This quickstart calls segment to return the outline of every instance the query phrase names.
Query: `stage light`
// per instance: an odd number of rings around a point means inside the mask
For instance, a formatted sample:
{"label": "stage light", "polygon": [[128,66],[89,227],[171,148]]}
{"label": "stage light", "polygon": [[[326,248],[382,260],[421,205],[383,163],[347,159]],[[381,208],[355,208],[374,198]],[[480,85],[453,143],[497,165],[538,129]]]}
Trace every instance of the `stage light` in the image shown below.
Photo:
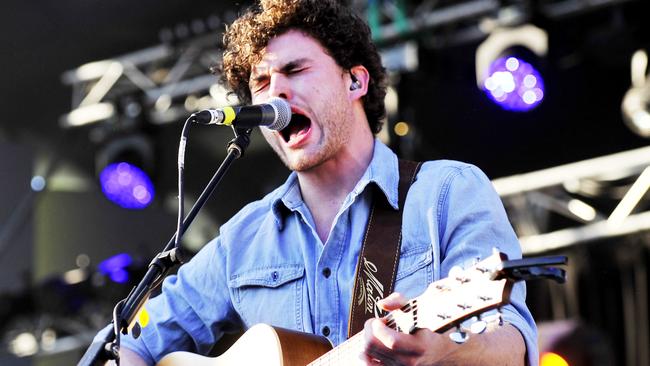
{"label": "stage light", "polygon": [[84,269],[78,268],[76,269],[70,270],[63,273],[62,278],[63,282],[68,285],[75,285],[80,283],[87,279],[87,273]]}
{"label": "stage light", "polygon": [[645,137],[650,137],[650,75],[646,75],[648,68],[648,56],[645,50],[639,50],[634,53],[631,62],[631,73],[632,85],[623,98],[621,109],[622,109],[624,121],[631,130],[640,136]]}
{"label": "stage light", "polygon": [[537,106],[542,100],[544,96],[544,86],[542,78],[539,72],[530,64],[521,59],[514,57],[503,57],[496,60],[492,63],[488,72],[489,76],[485,79],[483,87],[489,97],[496,103],[505,109],[515,111],[527,111]]}
{"label": "stage light", "polygon": [[531,25],[525,25],[520,27],[504,29],[494,29],[490,35],[478,48],[476,54],[476,74],[478,87],[485,92],[489,98],[504,109],[512,111],[528,111],[538,106],[544,98],[544,82],[541,74],[534,64],[534,61],[546,55],[548,44],[548,37],[545,31]]}
{"label": "stage light", "polygon": [[149,175],[152,169],[153,161],[153,151],[148,139],[142,136],[128,136],[111,142],[97,154],[97,165],[100,187],[105,197],[112,202],[123,208],[135,210],[143,209],[150,205],[156,195],[153,183]]}
{"label": "stage light", "polygon": [[559,355],[555,353],[551,352],[547,352],[543,354],[542,353],[540,360],[540,366],[569,366],[568,362],[563,358]]}
{"label": "stage light", "polygon": [[31,188],[34,192],[38,192],[42,191],[45,187],[46,185],[46,181],[44,177],[43,176],[35,175],[37,176],[33,176],[30,182],[30,186]]}
{"label": "stage light", "polygon": [[36,337],[33,333],[29,332],[24,332],[19,334],[9,342],[9,346],[8,348],[11,353],[19,357],[24,357],[33,355],[37,353],[39,348],[38,341]]}
{"label": "stage light", "polygon": [[605,365],[613,365],[615,358],[611,341],[607,334],[593,327],[574,320],[558,320],[547,322],[538,322],[540,359],[539,366],[570,366]]}
{"label": "stage light", "polygon": [[401,121],[402,122],[397,122],[394,127],[394,131],[396,135],[402,137],[406,136],[409,132],[409,124],[405,122]]}
{"label": "stage light", "polygon": [[144,171],[136,166],[125,162],[119,162],[110,164],[104,168],[100,174],[100,182],[103,193],[108,199],[121,207],[129,209],[142,209],[148,206],[152,202],[155,193],[152,181]]}
{"label": "stage light", "polygon": [[127,270],[128,266],[133,262],[131,256],[125,253],[121,253],[107,259],[101,262],[98,266],[98,270],[105,275],[107,275],[113,282],[120,283],[125,283],[128,281],[129,277]]}

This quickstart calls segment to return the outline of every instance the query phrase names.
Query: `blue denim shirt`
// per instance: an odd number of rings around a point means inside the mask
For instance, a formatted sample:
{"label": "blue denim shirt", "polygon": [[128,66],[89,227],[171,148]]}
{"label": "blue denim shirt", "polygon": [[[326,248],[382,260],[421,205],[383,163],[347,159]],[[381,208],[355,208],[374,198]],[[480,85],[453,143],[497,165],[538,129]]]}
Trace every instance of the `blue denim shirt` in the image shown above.
{"label": "blue denim shirt", "polygon": [[[133,350],[151,364],[172,351],[185,350],[206,354],[225,332],[263,323],[321,335],[327,326],[330,340],[335,346],[346,339],[351,295],[358,255],[369,215],[371,191],[369,184],[376,184],[393,207],[397,208],[398,165],[396,155],[377,139],[371,163],[336,215],[327,241],[323,243],[318,237],[312,216],[302,198],[296,174],[292,173],[284,184],[260,200],[247,205],[221,228],[219,236],[204,247],[194,258],[165,280],[162,293],[145,304],[151,320],[138,340],[126,335],[122,338],[123,346]],[[519,244],[507,218],[501,202],[486,176],[474,166],[452,161],[431,161],[424,163],[406,199],[403,221],[401,250],[395,288],[409,299],[423,293],[429,283],[445,277],[453,265],[466,265],[475,259],[489,257],[494,246],[513,258],[521,257]],[[536,326],[525,304],[525,284],[517,283],[511,294],[512,305],[504,307],[504,319],[521,331],[527,345],[529,364],[538,364]],[[327,267],[331,275],[322,275]]]}

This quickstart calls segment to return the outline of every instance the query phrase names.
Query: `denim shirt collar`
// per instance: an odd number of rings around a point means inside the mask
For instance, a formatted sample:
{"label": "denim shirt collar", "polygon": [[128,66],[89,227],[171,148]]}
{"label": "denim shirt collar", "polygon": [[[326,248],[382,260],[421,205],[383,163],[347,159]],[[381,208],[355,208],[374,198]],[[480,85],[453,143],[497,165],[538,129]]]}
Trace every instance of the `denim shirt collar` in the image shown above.
{"label": "denim shirt collar", "polygon": [[[397,157],[389,148],[376,138],[374,143],[373,156],[369,165],[366,170],[345,202],[353,202],[366,188],[370,183],[374,183],[384,195],[386,200],[394,209],[398,209],[398,188],[399,174]],[[292,172],[287,179],[284,184],[277,189],[274,196],[271,200],[271,210],[280,231],[282,229],[286,215],[295,210],[300,206],[304,204],[301,194],[296,172]]]}

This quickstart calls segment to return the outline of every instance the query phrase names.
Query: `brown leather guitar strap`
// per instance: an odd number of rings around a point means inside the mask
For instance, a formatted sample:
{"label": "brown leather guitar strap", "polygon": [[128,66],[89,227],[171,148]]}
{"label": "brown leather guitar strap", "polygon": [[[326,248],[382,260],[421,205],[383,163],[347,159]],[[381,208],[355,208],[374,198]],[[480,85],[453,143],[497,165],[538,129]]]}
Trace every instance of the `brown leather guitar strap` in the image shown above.
{"label": "brown leather guitar strap", "polygon": [[380,310],[376,306],[377,301],[384,298],[393,292],[398,265],[401,241],[402,214],[407,193],[422,163],[399,159],[398,211],[394,209],[388,202],[383,194],[376,185],[374,185],[373,200],[369,218],[356,269],[355,282],[352,295],[348,328],[348,338],[362,330],[365,322],[368,318],[380,315]]}

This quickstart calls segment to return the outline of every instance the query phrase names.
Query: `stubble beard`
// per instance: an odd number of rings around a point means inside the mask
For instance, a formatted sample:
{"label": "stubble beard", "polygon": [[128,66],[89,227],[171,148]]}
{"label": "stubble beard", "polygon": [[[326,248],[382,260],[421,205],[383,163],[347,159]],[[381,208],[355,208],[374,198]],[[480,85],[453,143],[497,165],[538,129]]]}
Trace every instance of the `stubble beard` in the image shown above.
{"label": "stubble beard", "polygon": [[321,126],[321,131],[320,140],[307,149],[303,149],[285,154],[280,145],[272,144],[274,150],[288,169],[298,172],[305,172],[316,168],[320,166],[337,155],[351,139],[350,115],[346,113],[345,108],[339,108],[335,111],[330,109],[330,113],[325,116],[325,123]]}

